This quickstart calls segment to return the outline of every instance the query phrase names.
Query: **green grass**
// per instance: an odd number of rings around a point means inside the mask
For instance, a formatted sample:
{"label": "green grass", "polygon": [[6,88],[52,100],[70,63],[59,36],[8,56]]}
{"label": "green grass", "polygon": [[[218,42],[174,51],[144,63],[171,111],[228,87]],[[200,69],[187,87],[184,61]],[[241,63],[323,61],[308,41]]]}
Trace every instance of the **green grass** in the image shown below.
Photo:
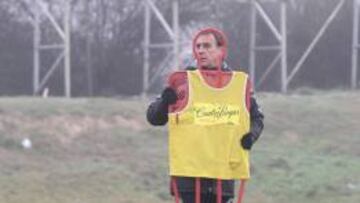
{"label": "green grass", "polygon": [[[102,98],[92,99],[82,98],[74,99],[52,98],[45,99],[21,97],[17,98],[0,98],[0,202],[18,203],[33,202],[41,203],[70,202],[111,202],[135,203],[139,202],[160,203],[174,202],[168,193],[167,160],[167,142],[166,127],[153,127],[146,123],[145,116],[147,101],[136,99],[110,99]],[[266,116],[264,133],[251,152],[252,169],[252,179],[247,183],[245,203],[337,203],[341,202],[352,203],[360,202],[360,92],[317,92],[307,91],[302,94],[283,95],[267,93],[258,94],[258,100]],[[24,150],[20,145],[21,139],[28,137],[33,141],[33,149]]]}

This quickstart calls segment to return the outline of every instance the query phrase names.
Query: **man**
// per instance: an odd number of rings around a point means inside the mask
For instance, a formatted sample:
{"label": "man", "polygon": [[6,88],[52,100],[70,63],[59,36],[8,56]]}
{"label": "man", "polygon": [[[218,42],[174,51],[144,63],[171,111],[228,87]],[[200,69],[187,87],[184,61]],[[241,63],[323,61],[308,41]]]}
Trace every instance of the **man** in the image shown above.
{"label": "man", "polygon": [[224,61],[227,54],[227,41],[225,36],[221,31],[211,28],[206,28],[198,32],[193,41],[193,55],[197,62],[197,67],[188,67],[186,72],[176,72],[169,77],[169,86],[163,90],[161,97],[149,105],[147,113],[147,119],[153,125],[157,126],[164,125],[169,122],[170,175],[172,176],[172,194],[179,195],[184,203],[200,203],[231,202],[234,196],[234,179],[249,179],[249,170],[247,153],[261,134],[263,127],[263,116],[251,91],[251,86],[245,73],[232,71]]}

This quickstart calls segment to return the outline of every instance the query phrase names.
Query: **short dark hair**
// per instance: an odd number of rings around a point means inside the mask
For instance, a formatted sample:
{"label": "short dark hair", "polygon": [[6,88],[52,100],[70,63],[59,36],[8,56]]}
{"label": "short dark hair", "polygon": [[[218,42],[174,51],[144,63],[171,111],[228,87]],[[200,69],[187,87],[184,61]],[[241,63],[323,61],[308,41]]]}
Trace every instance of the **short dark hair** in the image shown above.
{"label": "short dark hair", "polygon": [[226,46],[226,40],[224,35],[220,32],[214,29],[207,29],[200,31],[198,34],[196,38],[197,38],[202,35],[206,35],[210,34],[214,36],[217,46],[220,47]]}

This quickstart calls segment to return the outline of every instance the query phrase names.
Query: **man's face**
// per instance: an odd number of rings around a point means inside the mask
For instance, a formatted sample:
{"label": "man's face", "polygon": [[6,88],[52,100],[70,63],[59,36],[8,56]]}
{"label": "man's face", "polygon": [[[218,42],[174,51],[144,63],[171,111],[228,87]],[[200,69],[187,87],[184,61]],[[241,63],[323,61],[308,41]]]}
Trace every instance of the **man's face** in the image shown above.
{"label": "man's face", "polygon": [[195,53],[197,57],[198,63],[199,64],[201,68],[215,68],[219,65],[221,64],[221,53],[222,51],[220,47],[218,47],[214,35],[210,34],[199,35],[195,42]]}

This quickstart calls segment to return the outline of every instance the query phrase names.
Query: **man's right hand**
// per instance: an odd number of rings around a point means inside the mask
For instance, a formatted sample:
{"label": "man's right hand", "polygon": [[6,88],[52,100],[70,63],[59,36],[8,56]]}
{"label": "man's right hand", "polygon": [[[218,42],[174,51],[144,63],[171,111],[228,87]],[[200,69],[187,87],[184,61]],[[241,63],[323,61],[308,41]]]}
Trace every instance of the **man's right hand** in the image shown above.
{"label": "man's right hand", "polygon": [[164,103],[165,104],[170,105],[176,103],[177,99],[177,95],[174,89],[170,87],[166,87],[161,94],[161,98]]}

